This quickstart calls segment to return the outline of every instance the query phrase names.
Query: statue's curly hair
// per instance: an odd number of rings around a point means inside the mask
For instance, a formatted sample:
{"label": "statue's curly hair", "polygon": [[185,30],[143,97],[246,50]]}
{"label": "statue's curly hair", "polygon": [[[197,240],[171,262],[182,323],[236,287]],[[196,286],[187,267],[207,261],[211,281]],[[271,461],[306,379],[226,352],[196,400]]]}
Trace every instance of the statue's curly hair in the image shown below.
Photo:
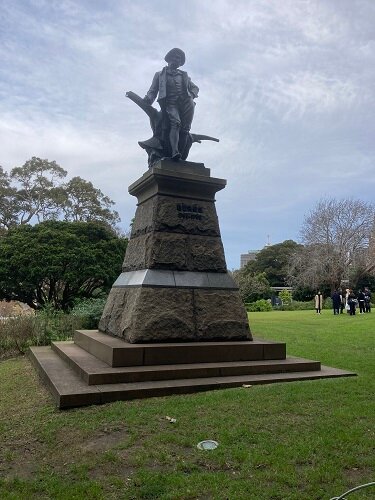
{"label": "statue's curly hair", "polygon": [[173,48],[166,54],[165,58],[164,58],[167,63],[169,62],[171,56],[176,55],[180,58],[181,64],[181,66],[185,64],[185,54],[181,49],[177,48]]}

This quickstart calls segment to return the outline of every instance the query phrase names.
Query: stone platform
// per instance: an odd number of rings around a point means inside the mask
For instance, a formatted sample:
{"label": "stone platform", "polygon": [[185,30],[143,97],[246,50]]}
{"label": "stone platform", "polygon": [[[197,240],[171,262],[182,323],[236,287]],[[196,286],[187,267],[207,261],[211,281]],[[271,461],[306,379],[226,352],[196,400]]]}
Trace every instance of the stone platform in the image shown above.
{"label": "stone platform", "polygon": [[253,339],[249,326],[248,317],[237,286],[227,269],[215,205],[215,194],[226,186],[226,180],[210,177],[210,170],[199,163],[162,159],[129,187],[129,193],[137,198],[138,204],[121,273],[113,285],[96,331],[76,331],[73,342],[54,342],[51,347],[31,347],[30,358],[50,389],[59,408],[64,408],[138,398],[186,393],[236,386],[355,375],[346,371],[321,366],[319,361],[287,357],[285,344]]}
{"label": "stone platform", "polygon": [[65,408],[139,398],[170,395],[241,386],[245,384],[262,384],[333,377],[352,376],[356,374],[347,371],[321,366],[320,362],[286,356],[286,344],[261,340],[245,341],[172,343],[131,344],[97,331],[75,331],[74,341],[62,342],[53,342],[51,347],[31,347],[30,352],[30,359],[49,388],[58,407]]}

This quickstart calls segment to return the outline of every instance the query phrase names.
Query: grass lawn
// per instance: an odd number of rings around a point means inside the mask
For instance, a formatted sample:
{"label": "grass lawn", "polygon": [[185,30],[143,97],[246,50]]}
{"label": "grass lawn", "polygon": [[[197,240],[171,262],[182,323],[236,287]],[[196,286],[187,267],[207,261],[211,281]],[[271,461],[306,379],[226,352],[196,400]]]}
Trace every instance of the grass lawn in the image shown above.
{"label": "grass lawn", "polygon": [[[323,364],[356,372],[359,377],[298,382],[222,390],[204,393],[109,404],[66,411],[56,410],[48,393],[41,384],[27,358],[17,358],[0,363],[0,499],[236,499],[275,500],[296,499],[301,500],[330,499],[355,486],[375,480],[374,464],[375,422],[375,313],[352,317],[347,315],[333,316],[332,311],[325,311],[319,316],[312,311],[250,313],[250,321],[254,336],[287,342],[287,354],[320,360]],[[195,445],[204,438],[219,441],[219,447],[213,451],[199,451]],[[375,487],[353,494],[350,499],[375,498]],[[175,417],[178,421],[172,425],[165,416]]]}

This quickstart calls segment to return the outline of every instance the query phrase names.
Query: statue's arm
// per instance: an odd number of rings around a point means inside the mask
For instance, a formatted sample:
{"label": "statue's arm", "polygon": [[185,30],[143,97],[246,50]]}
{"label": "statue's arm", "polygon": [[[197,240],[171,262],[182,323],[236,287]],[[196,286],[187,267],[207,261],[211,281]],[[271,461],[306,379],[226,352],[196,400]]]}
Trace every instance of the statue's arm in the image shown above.
{"label": "statue's arm", "polygon": [[189,90],[192,94],[194,98],[197,98],[198,96],[199,91],[199,87],[193,83],[189,76],[188,81],[188,88]]}
{"label": "statue's arm", "polygon": [[151,86],[149,90],[144,98],[144,101],[148,104],[152,104],[155,100],[157,96],[159,89],[159,72],[157,72],[154,77]]}

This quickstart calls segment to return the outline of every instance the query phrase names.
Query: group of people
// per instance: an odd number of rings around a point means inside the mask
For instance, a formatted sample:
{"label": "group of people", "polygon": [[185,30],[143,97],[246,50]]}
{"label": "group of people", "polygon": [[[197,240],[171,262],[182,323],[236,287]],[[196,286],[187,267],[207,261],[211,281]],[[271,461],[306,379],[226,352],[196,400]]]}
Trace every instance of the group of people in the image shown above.
{"label": "group of people", "polygon": [[[344,290],[335,290],[331,297],[333,310],[334,314],[342,314],[345,309],[349,315],[355,315],[357,306],[359,307],[359,314],[371,313],[371,292],[367,287],[362,290],[359,290],[357,296],[353,290],[348,288]],[[320,314],[323,307],[323,296],[320,290],[315,296],[315,305],[316,313]]]}

